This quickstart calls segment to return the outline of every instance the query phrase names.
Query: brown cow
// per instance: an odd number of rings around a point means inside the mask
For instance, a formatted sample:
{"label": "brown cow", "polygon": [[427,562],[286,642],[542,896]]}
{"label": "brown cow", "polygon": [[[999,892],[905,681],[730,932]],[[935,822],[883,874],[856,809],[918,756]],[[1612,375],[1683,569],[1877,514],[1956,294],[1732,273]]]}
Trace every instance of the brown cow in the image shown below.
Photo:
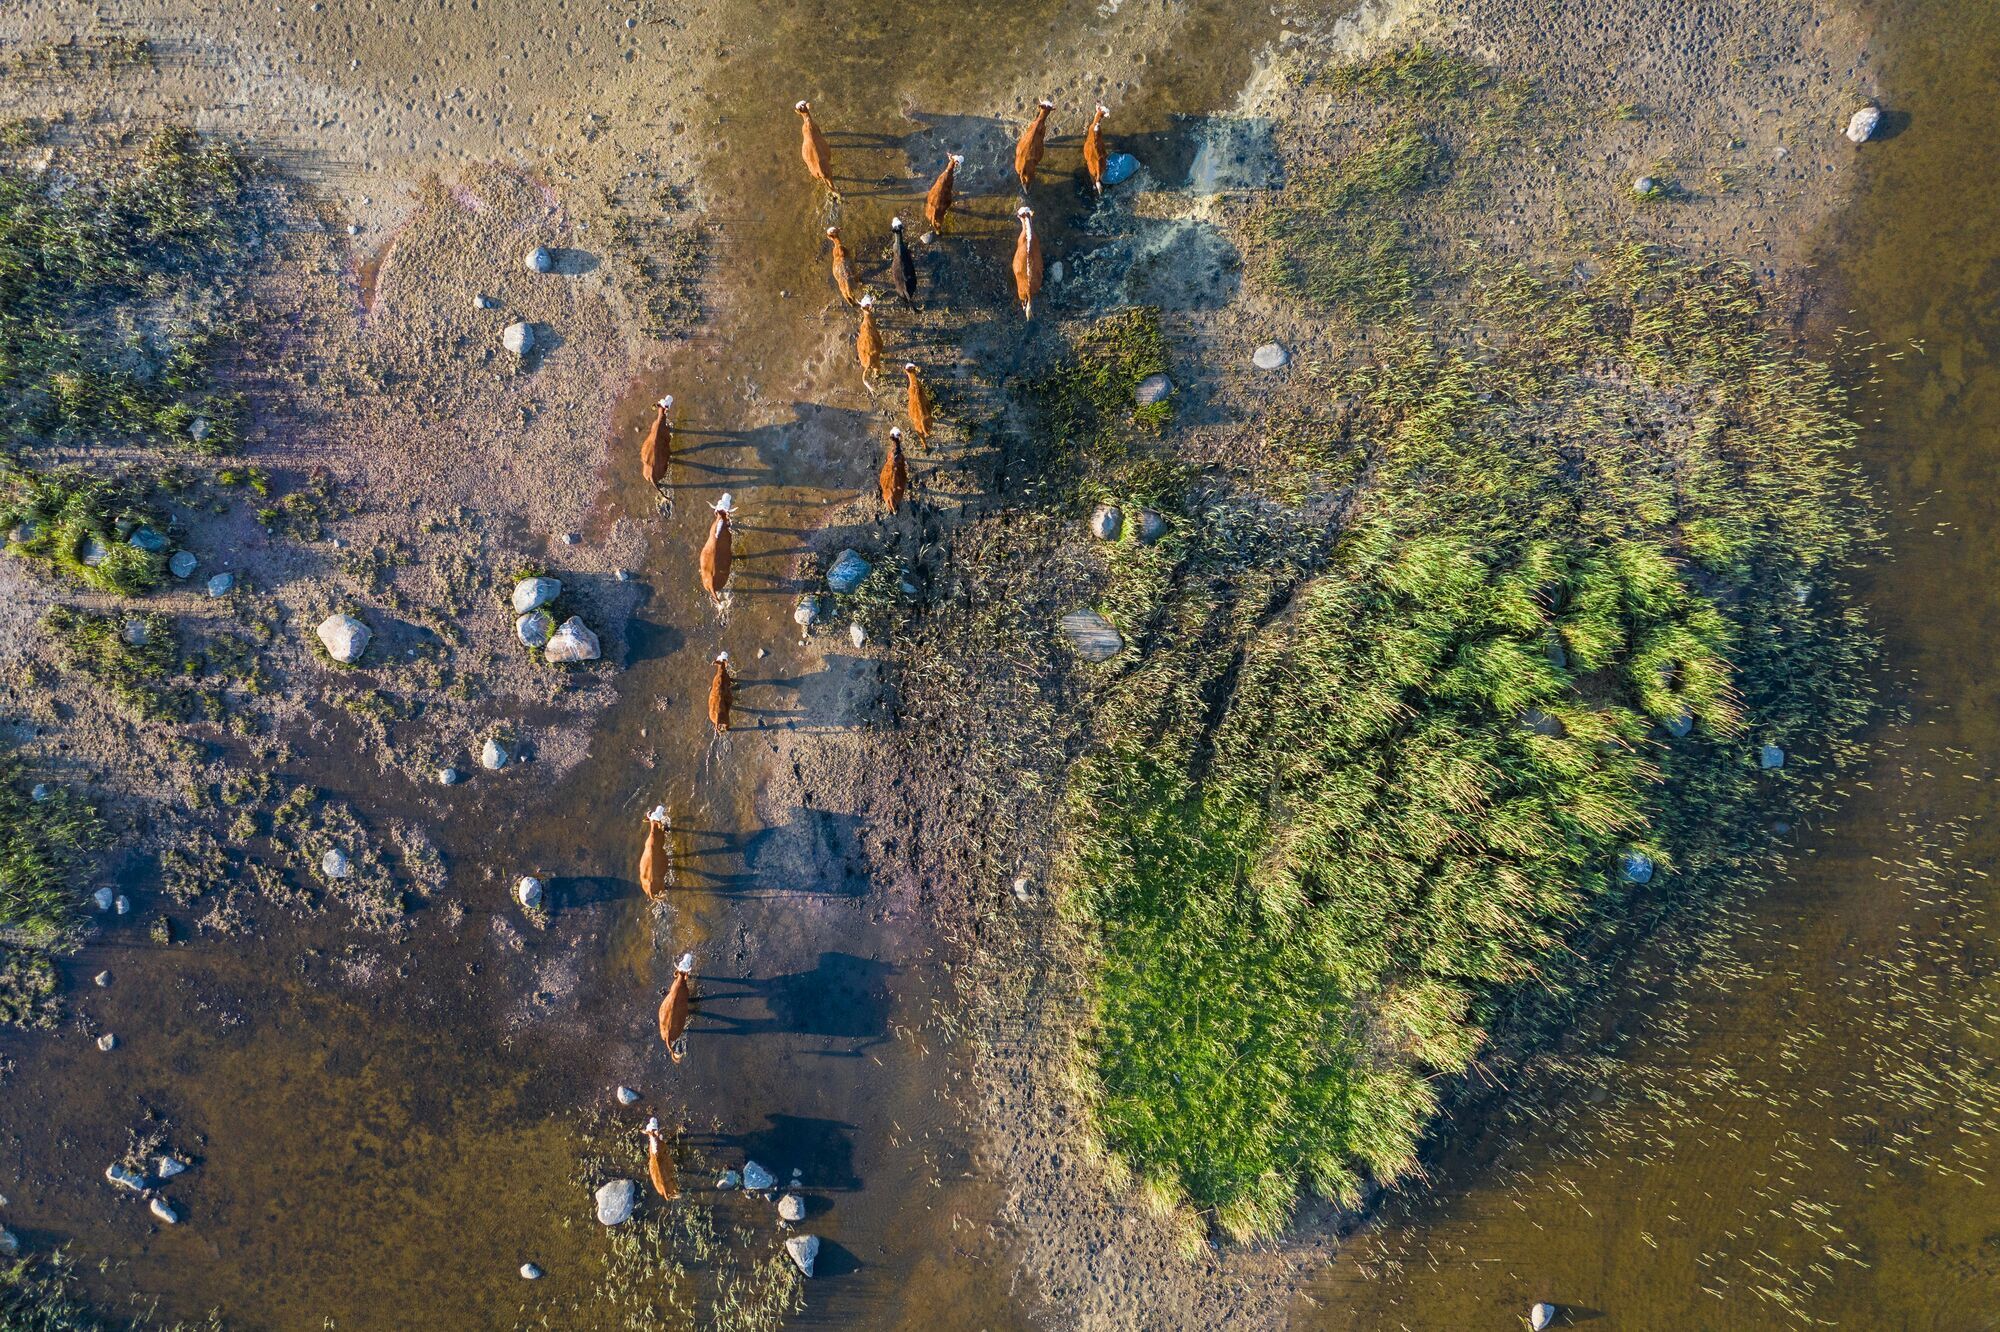
{"label": "brown cow", "polygon": [[1043,268],[1041,248],[1032,226],[1033,209],[1023,206],[1016,211],[1022,226],[1012,263],[1018,298],[1023,307],[1025,316],[1032,319],[1032,304],[1041,287]]}
{"label": "brown cow", "polygon": [[1039,101],[1036,116],[1023,132],[1017,144],[1015,159],[1015,169],[1024,196],[1031,191],[1036,171],[1044,155],[1048,117],[1054,104],[1046,99]]}
{"label": "brown cow", "polygon": [[1099,103],[1088,127],[1082,146],[1082,157],[1097,194],[1101,196],[1107,159],[1101,126],[1103,121],[1108,115],[1108,108]]}
{"label": "brown cow", "polygon": [[715,670],[712,678],[708,703],[709,717],[718,734],[726,733],[730,727],[734,682],[729,670],[729,655],[725,650],[715,657]]}
{"label": "brown cow", "polygon": [[874,318],[872,296],[863,295],[859,302],[861,317],[856,343],[858,359],[864,374],[864,383],[873,393],[873,380],[879,371],[883,352],[883,343]]}
{"label": "brown cow", "polygon": [[667,809],[662,805],[657,807],[646,816],[646,836],[639,862],[639,881],[644,892],[649,899],[656,901],[665,900],[670,854],[666,841],[669,819]]}
{"label": "brown cow", "polygon": [[825,233],[832,245],[831,258],[831,272],[834,283],[843,300],[850,305],[854,305],[853,275],[848,256],[837,227],[828,227]]}
{"label": "brown cow", "polygon": [[678,1172],[671,1145],[662,1151],[664,1139],[657,1117],[650,1117],[642,1132],[648,1141],[648,1173],[657,1194],[664,1200],[670,1201],[679,1197]]}
{"label": "brown cow", "polygon": [[714,505],[715,518],[699,559],[699,570],[702,587],[718,604],[730,578],[733,560],[733,532],[729,519],[735,508],[732,496],[726,493]]}
{"label": "brown cow", "polygon": [[830,192],[835,193],[831,176],[830,153],[826,140],[813,118],[810,103],[804,99],[795,104],[795,110],[802,120],[802,135],[801,154],[808,171],[815,180],[827,187]]}
{"label": "brown cow", "polygon": [[945,166],[928,191],[925,208],[927,220],[933,231],[942,234],[955,198],[955,172],[965,159],[961,154],[949,154]]}
{"label": "brown cow", "polygon": [[649,484],[659,488],[667,478],[671,458],[672,428],[667,415],[673,407],[673,396],[667,395],[658,400],[655,418],[641,444],[642,473]]}
{"label": "brown cow", "polygon": [[659,1008],[658,1018],[660,1034],[674,1063],[681,1062],[685,1052],[685,1034],[694,1007],[695,995],[692,953],[686,953],[678,962],[673,980]]}
{"label": "brown cow", "polygon": [[931,428],[931,416],[928,395],[919,377],[917,366],[912,362],[906,362],[904,367],[907,383],[907,408],[910,421],[921,447],[928,448],[928,438]]}
{"label": "brown cow", "polygon": [[907,464],[902,447],[902,432],[898,427],[890,430],[890,444],[888,454],[879,473],[880,488],[883,502],[892,515],[897,512],[908,490],[909,477]]}

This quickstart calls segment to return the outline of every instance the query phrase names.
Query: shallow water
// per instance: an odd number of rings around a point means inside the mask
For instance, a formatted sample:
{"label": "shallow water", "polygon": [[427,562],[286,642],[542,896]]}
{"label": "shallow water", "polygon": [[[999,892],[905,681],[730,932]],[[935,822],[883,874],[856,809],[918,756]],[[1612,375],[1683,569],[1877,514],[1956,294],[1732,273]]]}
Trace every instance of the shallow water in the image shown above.
{"label": "shallow water", "polygon": [[[779,744],[867,723],[876,669],[865,655],[799,644],[788,570],[804,536],[872,480],[901,379],[874,401],[853,366],[853,317],[832,302],[819,231],[837,219],[872,286],[894,208],[913,218],[947,149],[968,153],[955,237],[928,274],[981,354],[1005,361],[1026,332],[1006,316],[1014,199],[1006,173],[1017,116],[1035,95],[1119,101],[1118,132],[1165,171],[1186,155],[1174,115],[1224,108],[1277,23],[1212,0],[1127,26],[1127,36],[1177,34],[1190,52],[1146,77],[1109,53],[1096,0],[985,1],[948,10],[735,6],[724,20],[726,74],[698,125],[712,238],[705,322],[615,412],[596,523],[656,508],[636,469],[636,441],[660,392],[676,395],[678,484],[638,575],[648,587],[615,708],[595,726],[590,760],[529,808],[499,784],[462,787],[453,824],[436,829],[469,916],[456,931],[424,912],[409,944],[347,940],[333,921],[257,942],[204,943],[166,950],[93,944],[69,966],[72,993],[122,1041],[108,1057],[75,1032],[9,1041],[19,1071],[0,1088],[10,1225],[35,1246],[69,1238],[108,1302],[130,1295],[179,1317],[219,1309],[235,1328],[378,1327],[500,1328],[573,1290],[600,1240],[572,1166],[573,1117],[622,1081],[648,1093],[631,1122],[656,1109],[723,1156],[800,1172],[824,1248],[801,1323],[862,1328],[1015,1328],[1022,1317],[1003,1237],[990,1231],[1003,1186],[978,1176],[969,1129],[950,1098],[964,1069],[933,1021],[943,974],[923,925],[861,878],[854,817],[786,794]],[[144,1107],[166,1114],[198,1167],[168,1190],[187,1220],[163,1229],[98,1177]],[[425,15],[406,63],[424,88],[482,79],[465,17]],[[709,502],[725,488],[739,500],[736,571],[726,615],[707,607],[694,573]],[[703,999],[684,1065],[668,1066],[653,1016],[676,954],[696,949]],[[656,913],[630,883],[644,810],[663,801],[677,830],[674,904]],[[812,97],[832,142],[843,200],[835,211],[814,200],[797,158],[796,97]],[[550,931],[494,949],[507,883],[529,866],[547,878],[557,915]],[[739,677],[737,732],[713,738],[702,705],[714,652],[729,649]],[[1056,258],[1081,198],[1065,166],[1039,192]],[[541,5],[489,1],[479,8],[496,33],[534,33]],[[955,348],[903,343],[897,314],[883,311],[891,365],[911,353],[943,373]],[[367,76],[401,81],[397,42],[369,39]],[[311,774],[373,818],[387,811],[338,775]],[[338,32],[312,59],[338,78]],[[525,1259],[548,1273],[532,1288],[514,1274]],[[86,978],[109,965],[117,982],[97,993]],[[732,1200],[745,1216],[770,1225],[764,1205]],[[968,56],[966,35],[1006,60]]]}
{"label": "shallow water", "polygon": [[1452,1145],[1423,1195],[1395,1200],[1300,1306],[1301,1326],[1429,1329],[1514,1326],[1534,1299],[1559,1302],[1575,1324],[1637,1329],[1805,1327],[1994,1328],[2000,1312],[2000,1207],[1989,1183],[2000,1122],[2000,949],[1992,868],[2000,851],[2000,708],[1990,667],[2000,649],[2000,551],[1991,540],[2000,452],[2000,381],[1991,311],[2000,217],[1984,184],[2000,166],[2000,116],[1989,94],[2000,68],[2000,22],[1989,7],[1942,0],[1897,0],[1881,7],[1881,69],[1890,136],[1866,147],[1860,194],[1827,243],[1814,336],[1857,382],[1865,464],[1886,513],[1887,553],[1859,588],[1885,637],[1888,711],[1871,760],[1828,821],[1793,833],[1788,872],[1734,911],[1693,982],[1662,987],[1642,980],[1606,1005],[1632,1037],[1607,1042],[1602,1064],[1537,1078],[1516,1110]]}

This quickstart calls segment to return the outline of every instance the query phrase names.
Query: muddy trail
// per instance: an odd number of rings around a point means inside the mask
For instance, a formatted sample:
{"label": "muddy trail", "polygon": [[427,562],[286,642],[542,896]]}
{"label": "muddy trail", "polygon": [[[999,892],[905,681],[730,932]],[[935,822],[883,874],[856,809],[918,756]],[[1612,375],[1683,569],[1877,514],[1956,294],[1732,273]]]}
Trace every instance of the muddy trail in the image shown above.
{"label": "muddy trail", "polygon": [[[645,516],[649,541],[616,704],[592,727],[588,760],[559,780],[474,783],[433,831],[453,868],[453,888],[395,940],[356,938],[323,920],[245,940],[150,948],[138,930],[109,932],[64,967],[91,1027],[120,1035],[109,1057],[73,1031],[8,1041],[18,1071],[0,1089],[10,1225],[35,1247],[69,1240],[99,1298],[191,1318],[216,1309],[232,1327],[408,1327],[415,1291],[432,1327],[500,1328],[569,1293],[601,1240],[574,1163],[574,1119],[591,1108],[682,1123],[705,1154],[798,1175],[822,1249],[802,1325],[880,1328],[1024,1327],[1031,1307],[993,1221],[1007,1186],[982,1177],[957,1091],[964,1077],[939,948],[913,906],[872,885],[842,753],[864,729],[894,720],[875,655],[829,635],[803,638],[792,619],[806,544],[837,551],[848,533],[912,551],[970,502],[979,457],[951,432],[914,461],[916,505],[887,520],[870,494],[888,427],[900,420],[900,362],[914,358],[934,380],[999,384],[1038,336],[1011,305],[1012,137],[1038,95],[1063,105],[1036,203],[1051,261],[1107,225],[1078,174],[1076,109],[1099,97],[1118,106],[1117,142],[1170,184],[1193,167],[1192,117],[1226,109],[1279,26],[1216,1],[1119,18],[1085,2],[937,11],[724,8],[686,20],[714,48],[706,98],[659,112],[655,130],[693,159],[709,237],[702,323],[611,410],[591,541],[623,515]],[[172,1123],[171,1144],[197,1161],[173,1192],[183,1223],[163,1228],[99,1177],[149,1111]],[[951,150],[967,155],[951,236],[920,249],[921,310],[897,309],[883,267],[892,212],[921,229],[922,191]],[[854,322],[827,282],[822,228],[838,223],[879,298],[890,372],[871,394],[854,364]],[[655,1008],[680,951],[696,953],[702,998],[684,1064],[669,1066],[655,1031]],[[269,149],[313,177],[375,181],[440,169],[431,149],[362,163],[310,158],[274,124]],[[736,500],[736,573],[719,610],[697,586],[695,559],[715,500]],[[665,503],[639,478],[637,443],[662,392],[676,396],[674,480]],[[672,900],[654,908],[633,883],[645,810],[672,813]],[[407,62],[426,97],[479,79],[473,61],[439,50],[451,16],[431,16]],[[797,97],[812,98],[833,149],[838,201],[815,192],[798,162]],[[303,773],[376,819],[404,811],[328,756]],[[736,729],[715,736],[703,712],[712,658],[722,650],[736,663]],[[507,892],[523,873],[545,880],[554,917],[545,931],[523,923]],[[396,60],[393,17],[363,6],[368,65]],[[613,6],[592,23],[621,41],[627,7]],[[532,6],[486,5],[486,21],[504,28]],[[357,251],[359,287],[394,254]],[[733,1200],[760,1227],[774,1224],[766,1205]],[[609,1097],[623,1083],[643,1093],[629,1110]],[[532,1288],[515,1273],[525,1260],[547,1274]],[[460,151],[489,151],[482,124]]]}

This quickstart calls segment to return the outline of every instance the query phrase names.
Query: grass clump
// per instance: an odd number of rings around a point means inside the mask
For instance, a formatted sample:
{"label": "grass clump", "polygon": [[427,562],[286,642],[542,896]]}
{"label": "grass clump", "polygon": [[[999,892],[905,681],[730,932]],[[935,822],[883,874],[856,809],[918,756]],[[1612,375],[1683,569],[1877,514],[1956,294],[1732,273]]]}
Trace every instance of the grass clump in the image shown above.
{"label": "grass clump", "polygon": [[1276,288],[1312,304],[1382,314],[1409,307],[1421,281],[1417,249],[1399,208],[1409,197],[1437,180],[1445,157],[1439,144],[1420,129],[1406,127],[1330,166],[1303,171],[1259,217],[1255,239],[1262,251],[1264,275]]}
{"label": "grass clump", "polygon": [[131,481],[98,479],[80,468],[66,467],[39,473],[0,461],[0,531],[7,533],[6,548],[102,592],[125,596],[140,596],[160,586],[167,572],[164,554],[131,545],[126,538],[143,525],[163,530]]}
{"label": "grass clump", "polygon": [[[1749,275],[1626,246],[1552,269],[1476,268],[1456,274],[1433,320],[1418,319],[1405,233],[1390,247],[1404,277],[1343,269],[1343,208],[1398,227],[1385,205],[1442,180],[1451,154],[1418,128],[1346,160],[1303,186],[1337,221],[1286,200],[1256,222],[1280,249],[1266,275],[1299,297],[1373,311],[1344,361],[1268,439],[1273,464],[1253,482],[1191,478],[1164,566],[1148,570],[1110,549],[1108,594],[1144,612],[1149,648],[1099,702],[1096,747],[1070,769],[1064,906],[1092,937],[1098,971],[1085,1043],[1097,1132],[1152,1198],[1188,1203],[1236,1238],[1273,1233],[1304,1189],[1349,1205],[1407,1174],[1452,1082],[1478,1059],[1505,1063],[1554,1029],[1652,923],[1752,871],[1770,803],[1810,806],[1846,757],[1867,707],[1868,634],[1837,588],[1869,531],[1843,396],[1828,372],[1769,333]],[[1760,772],[1755,753],[1769,741],[1796,756],[1783,770]],[[1366,78],[1413,78],[1391,61]]]}
{"label": "grass clump", "polygon": [[1168,356],[1157,310],[1147,307],[1123,311],[1095,321],[1076,334],[1055,365],[1026,383],[1023,395],[1045,450],[1044,464],[1051,474],[1074,481],[1084,468],[1112,466],[1132,456],[1138,440],[1158,434],[1172,417],[1171,399],[1139,406],[1135,396],[1138,385],[1152,376],[1168,373]]}
{"label": "grass clump", "polygon": [[105,829],[91,804],[64,789],[45,790],[43,799],[36,800],[16,758],[0,757],[0,923],[25,943],[45,947],[59,943],[73,923],[81,901],[74,875],[77,866],[101,845]]}
{"label": "grass clump", "polygon": [[56,645],[61,664],[107,692],[134,722],[176,722],[190,719],[197,710],[198,700],[182,680],[172,621],[159,613],[120,616],[96,613],[58,605],[46,612],[42,623]]}
{"label": "grass clump", "polygon": [[0,1262],[0,1332],[135,1332],[223,1332],[223,1324],[215,1314],[196,1325],[178,1321],[170,1325],[161,1324],[149,1315],[130,1319],[114,1319],[92,1308],[80,1294],[76,1265],[60,1250],[45,1259],[24,1259]]}

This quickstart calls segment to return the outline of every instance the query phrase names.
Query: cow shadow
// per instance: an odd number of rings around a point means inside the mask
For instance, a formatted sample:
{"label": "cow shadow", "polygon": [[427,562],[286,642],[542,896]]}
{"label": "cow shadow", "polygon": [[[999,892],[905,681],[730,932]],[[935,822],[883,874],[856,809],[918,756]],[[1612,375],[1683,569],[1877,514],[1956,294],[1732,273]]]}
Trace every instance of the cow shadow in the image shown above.
{"label": "cow shadow", "polygon": [[888,981],[898,970],[891,964],[845,952],[823,951],[812,969],[763,979],[701,976],[696,1024],[705,1035],[738,1036],[785,1034],[852,1043],[819,1052],[824,1057],[852,1058],[887,1040],[892,999]]}

